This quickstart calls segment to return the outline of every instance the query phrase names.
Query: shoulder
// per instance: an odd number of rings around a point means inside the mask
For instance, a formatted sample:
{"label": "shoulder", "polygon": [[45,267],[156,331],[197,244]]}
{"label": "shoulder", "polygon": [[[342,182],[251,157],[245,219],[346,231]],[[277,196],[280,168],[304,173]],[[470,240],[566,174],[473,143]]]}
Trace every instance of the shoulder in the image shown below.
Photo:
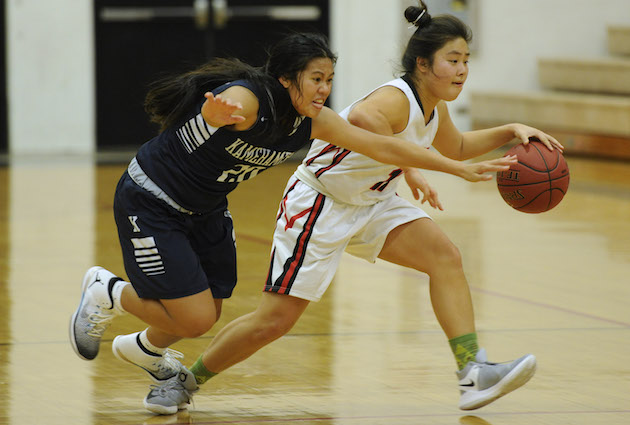
{"label": "shoulder", "polygon": [[256,122],[258,117],[260,102],[258,95],[248,87],[241,85],[232,85],[217,94],[223,98],[228,99],[232,103],[241,105],[241,109],[235,114],[245,117],[245,121],[233,125],[231,129],[238,131],[243,131],[251,128]]}
{"label": "shoulder", "polygon": [[248,104],[259,104],[259,98],[257,94],[249,88],[245,86],[241,85],[233,85],[220,92],[216,93],[217,94],[224,98],[228,98],[234,101],[240,102],[244,108]]}
{"label": "shoulder", "polygon": [[349,121],[356,125],[360,123],[368,124],[370,121],[379,120],[387,123],[393,133],[397,133],[403,130],[407,125],[409,119],[410,105],[408,97],[400,88],[389,85],[385,85],[377,89],[361,101],[357,103],[348,116]]}
{"label": "shoulder", "polygon": [[383,86],[378,88],[368,95],[355,106],[355,109],[359,108],[359,110],[364,109],[377,108],[384,111],[390,111],[393,109],[404,107],[409,107],[409,100],[404,92],[399,87],[389,86]]}

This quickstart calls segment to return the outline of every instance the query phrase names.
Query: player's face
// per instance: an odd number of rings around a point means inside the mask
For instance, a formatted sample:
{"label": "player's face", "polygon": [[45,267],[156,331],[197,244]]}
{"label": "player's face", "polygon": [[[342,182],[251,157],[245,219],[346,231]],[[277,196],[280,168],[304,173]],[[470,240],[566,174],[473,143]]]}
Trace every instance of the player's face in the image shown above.
{"label": "player's face", "polygon": [[298,76],[299,87],[292,82],[281,78],[280,81],[288,90],[294,107],[300,115],[306,116],[310,118],[314,118],[318,116],[324,106],[324,104],[331,92],[334,73],[334,69],[332,61],[328,58],[317,58],[310,61],[307,66]]}
{"label": "player's face", "polygon": [[468,63],[470,54],[468,44],[464,39],[459,38],[449,42],[435,53],[432,68],[421,67],[422,79],[434,95],[443,100],[450,101],[456,99],[462,90],[468,74]]}

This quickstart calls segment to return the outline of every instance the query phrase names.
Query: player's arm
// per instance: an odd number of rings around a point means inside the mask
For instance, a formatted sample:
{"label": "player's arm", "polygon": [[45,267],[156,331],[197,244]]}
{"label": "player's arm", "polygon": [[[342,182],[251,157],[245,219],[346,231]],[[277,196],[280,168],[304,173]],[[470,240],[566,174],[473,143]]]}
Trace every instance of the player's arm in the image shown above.
{"label": "player's arm", "polygon": [[202,116],[209,125],[215,127],[232,126],[231,129],[238,131],[243,131],[248,129],[254,125],[257,119],[259,105],[258,98],[248,89],[242,86],[232,86],[215,96],[211,92],[207,92],[203,95],[206,99],[201,109]]}
{"label": "player's arm", "polygon": [[320,139],[336,145],[370,157],[380,162],[405,167],[421,168],[449,173],[471,181],[489,180],[493,177],[485,173],[507,170],[510,164],[516,163],[516,157],[508,157],[472,164],[468,164],[450,159],[440,154],[394,137],[376,134],[349,123],[327,107],[324,107],[321,112],[313,121],[311,137]]}
{"label": "player's arm", "polygon": [[531,137],[540,140],[551,150],[555,148],[562,150],[563,146],[553,137],[535,128],[518,123],[514,123],[486,129],[462,132],[457,129],[452,121],[445,102],[441,100],[438,104],[439,127],[433,145],[439,152],[449,158],[459,160],[465,160],[477,157],[493,150],[516,138],[526,145]]}

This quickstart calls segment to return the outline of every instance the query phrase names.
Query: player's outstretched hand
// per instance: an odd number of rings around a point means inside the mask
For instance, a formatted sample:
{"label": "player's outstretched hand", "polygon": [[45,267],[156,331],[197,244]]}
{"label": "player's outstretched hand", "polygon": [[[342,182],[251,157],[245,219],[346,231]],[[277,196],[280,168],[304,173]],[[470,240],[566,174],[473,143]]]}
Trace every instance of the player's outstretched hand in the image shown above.
{"label": "player's outstretched hand", "polygon": [[528,144],[530,140],[536,140],[542,142],[549,150],[558,149],[561,153],[564,148],[555,138],[550,135],[545,133],[538,129],[521,124],[512,124],[513,129],[515,137],[521,141],[524,145]]}
{"label": "player's outstretched hand", "polygon": [[474,163],[466,163],[463,167],[463,171],[460,176],[465,179],[472,182],[487,181],[492,179],[492,173],[500,171],[505,171],[509,169],[511,165],[516,164],[518,161],[516,155],[512,155],[501,158]]}
{"label": "player's outstretched hand", "polygon": [[235,103],[228,98],[224,98],[220,95],[215,96],[210,92],[206,92],[203,96],[207,99],[202,106],[202,114],[208,123],[213,126],[218,127],[235,124],[245,121],[246,117],[234,114],[243,108],[239,101]]}

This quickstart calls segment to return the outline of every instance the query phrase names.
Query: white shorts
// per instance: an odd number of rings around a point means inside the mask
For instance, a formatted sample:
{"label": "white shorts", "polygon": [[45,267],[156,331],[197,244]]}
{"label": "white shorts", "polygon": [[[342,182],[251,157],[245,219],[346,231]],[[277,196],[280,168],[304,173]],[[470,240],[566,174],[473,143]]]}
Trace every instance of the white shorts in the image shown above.
{"label": "white shorts", "polygon": [[279,208],[273,242],[269,271],[264,291],[286,294],[312,301],[318,301],[327,289],[335,274],[344,251],[371,262],[375,262],[390,231],[402,224],[421,218],[430,218],[426,212],[399,196],[394,196],[373,205],[357,206],[338,202],[318,192],[293,176],[289,181]]}

